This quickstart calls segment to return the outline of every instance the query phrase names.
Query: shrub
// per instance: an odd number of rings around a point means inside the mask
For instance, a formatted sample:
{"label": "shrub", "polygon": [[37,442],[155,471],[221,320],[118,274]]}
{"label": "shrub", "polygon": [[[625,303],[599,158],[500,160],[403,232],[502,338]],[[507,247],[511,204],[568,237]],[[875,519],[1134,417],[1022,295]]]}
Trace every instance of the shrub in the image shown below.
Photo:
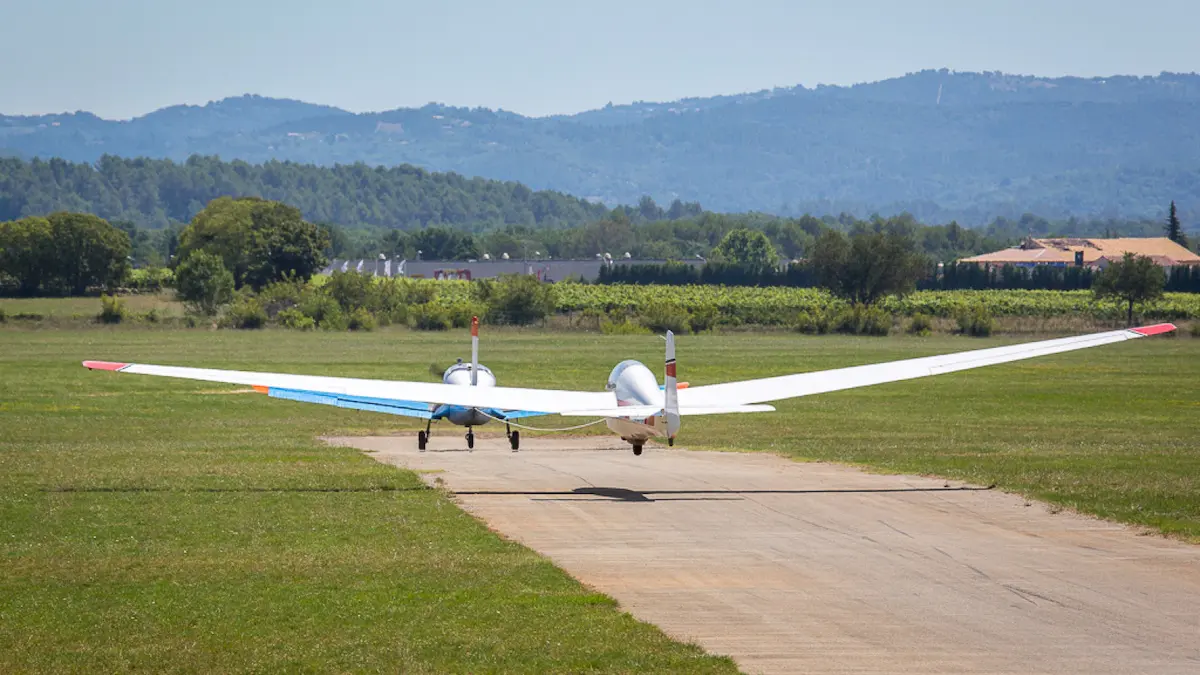
{"label": "shrub", "polygon": [[116,324],[120,323],[126,319],[128,314],[125,304],[121,299],[114,295],[101,295],[101,310],[97,317],[98,321],[107,324]]}
{"label": "shrub", "polygon": [[606,335],[644,335],[652,333],[649,329],[642,325],[626,321],[614,321],[607,319],[602,319],[600,326],[601,332]]}
{"label": "shrub", "polygon": [[835,308],[818,308],[811,311],[800,311],[794,317],[791,324],[792,329],[803,333],[824,335],[834,330],[836,322],[840,319],[842,311]]}
{"label": "shrub", "polygon": [[144,322],[152,324],[156,324],[160,322],[161,318],[157,309],[150,309],[141,315],[140,318]]}
{"label": "shrub", "polygon": [[405,294],[405,302],[410,305],[419,304],[427,304],[433,301],[437,296],[438,289],[436,282],[432,282],[416,280],[407,280],[403,283],[403,287]]}
{"label": "shrub", "polygon": [[312,319],[318,327],[327,328],[337,325],[344,325],[344,316],[340,307],[334,299],[319,291],[312,291],[303,297],[299,306],[301,312]]}
{"label": "shrub", "polygon": [[[1196,322],[1192,322],[1190,326],[1190,335],[1193,337],[1200,337],[1200,321]],[[4,321],[3,320],[3,314],[0,310],[0,322]]]}
{"label": "shrub", "polygon": [[879,307],[856,304],[842,311],[833,323],[833,328],[837,332],[859,335],[887,336],[892,328],[893,319],[892,315]]}
{"label": "shrub", "polygon": [[472,317],[486,315],[488,307],[469,302],[457,302],[445,308],[450,318],[452,327],[457,328],[466,328],[470,326]]}
{"label": "shrub", "polygon": [[420,330],[448,330],[452,324],[448,311],[443,307],[431,304],[415,305],[409,314],[413,327]]}
{"label": "shrub", "polygon": [[290,329],[301,330],[313,330],[316,326],[316,321],[311,317],[305,314],[300,310],[296,308],[288,308],[278,312],[276,319],[280,325]]}
{"label": "shrub", "polygon": [[675,333],[684,333],[688,331],[690,318],[688,312],[680,306],[662,302],[656,302],[644,306],[639,314],[639,322],[654,333],[663,333],[669,330]]}
{"label": "shrub", "polygon": [[488,305],[488,317],[493,323],[504,324],[527,325],[543,319],[554,311],[556,306],[555,289],[551,284],[545,283],[530,275],[512,275],[495,282]]}
{"label": "shrub", "polygon": [[374,309],[372,301],[376,293],[374,277],[355,272],[346,272],[334,271],[321,290],[327,293],[347,312],[361,308]]}
{"label": "shrub", "polygon": [[963,310],[956,317],[960,333],[977,337],[986,337],[991,335],[994,329],[994,319],[990,312],[982,305],[977,305],[972,308]]}
{"label": "shrub", "polygon": [[303,282],[291,278],[272,283],[263,288],[258,294],[259,300],[269,317],[276,317],[280,312],[300,305],[304,298],[306,293],[311,292]]}
{"label": "shrub", "polygon": [[258,299],[251,295],[243,294],[231,305],[225,318],[227,323],[237,329],[262,329],[268,321],[267,313]]}
{"label": "shrub", "polygon": [[173,285],[174,279],[174,273],[168,268],[152,267],[133,270],[130,274],[127,283],[128,287],[138,292],[155,293]]}
{"label": "shrub", "polygon": [[365,308],[359,307],[348,314],[347,319],[347,328],[352,331],[361,331],[368,332],[374,330],[377,326],[376,318]]}
{"label": "shrub", "polygon": [[933,329],[933,319],[926,314],[918,313],[912,316],[907,329],[907,333],[922,336],[927,336],[931,334]]}
{"label": "shrub", "polygon": [[407,319],[407,304],[408,292],[400,279],[386,279],[375,282],[368,307],[383,326],[391,323],[404,323]]}
{"label": "shrub", "polygon": [[343,331],[347,330],[349,326],[349,322],[346,314],[339,310],[335,312],[327,314],[319,324],[319,328],[326,331]]}
{"label": "shrub", "polygon": [[178,266],[175,273],[176,292],[180,300],[186,304],[190,311],[210,316],[215,315],[218,309],[232,299],[234,280],[232,273],[227,269],[219,256],[199,250],[187,256]]}
{"label": "shrub", "polygon": [[716,305],[712,304],[704,304],[698,306],[692,310],[689,321],[691,328],[694,333],[698,333],[711,330],[716,326],[720,316],[720,312]]}

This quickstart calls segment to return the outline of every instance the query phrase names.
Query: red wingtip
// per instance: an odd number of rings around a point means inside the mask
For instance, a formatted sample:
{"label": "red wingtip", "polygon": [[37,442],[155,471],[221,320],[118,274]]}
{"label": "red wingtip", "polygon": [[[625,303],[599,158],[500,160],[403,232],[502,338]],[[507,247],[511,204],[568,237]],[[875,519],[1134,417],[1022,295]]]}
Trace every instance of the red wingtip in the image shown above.
{"label": "red wingtip", "polygon": [[130,365],[131,364],[126,363],[99,361],[83,361],[82,365],[90,370],[99,370],[118,371]]}
{"label": "red wingtip", "polygon": [[1130,330],[1142,336],[1149,336],[1176,331],[1176,326],[1171,323],[1162,323],[1143,327],[1131,328]]}
{"label": "red wingtip", "polygon": [[479,331],[479,321],[477,316],[473,316],[471,322],[471,335],[474,337],[478,337]]}

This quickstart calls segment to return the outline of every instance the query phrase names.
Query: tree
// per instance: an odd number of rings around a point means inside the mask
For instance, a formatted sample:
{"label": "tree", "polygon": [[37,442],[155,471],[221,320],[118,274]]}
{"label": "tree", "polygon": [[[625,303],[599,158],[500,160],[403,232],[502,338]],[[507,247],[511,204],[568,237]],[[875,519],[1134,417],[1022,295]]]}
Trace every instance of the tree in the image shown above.
{"label": "tree", "polygon": [[532,275],[511,275],[501,279],[490,286],[487,299],[489,318],[493,323],[521,325],[528,325],[538,320],[542,320],[553,312],[555,307],[555,288],[552,284],[544,283]]}
{"label": "tree", "polygon": [[216,314],[221,306],[231,301],[234,289],[234,276],[225,266],[220,256],[203,250],[195,250],[179,263],[175,271],[175,285],[178,298],[188,305],[190,311],[211,316]]}
{"label": "tree", "polygon": [[1147,303],[1162,297],[1166,279],[1164,269],[1148,257],[1126,253],[1122,260],[1112,262],[1093,281],[1093,291],[1097,299],[1112,298],[1127,304],[1127,325],[1133,325],[1133,308],[1135,303]]}
{"label": "tree", "polygon": [[16,282],[18,294],[25,296],[34,296],[41,290],[43,282],[53,265],[53,237],[49,221],[44,218],[31,217],[9,222],[0,222],[0,276],[9,276]]}
{"label": "tree", "polygon": [[79,213],[55,212],[48,217],[54,244],[52,269],[65,289],[73,295],[82,295],[92,286],[114,287],[125,278],[130,269],[129,260],[131,245],[128,235],[97,216]]}
{"label": "tree", "polygon": [[1177,214],[1177,210],[1175,202],[1171,201],[1169,209],[1169,214],[1167,223],[1165,228],[1168,238],[1186,248],[1190,247],[1186,235],[1183,233],[1181,224]]}
{"label": "tree", "polygon": [[410,238],[412,248],[420,252],[420,257],[425,260],[463,260],[476,259],[481,256],[478,242],[472,234],[458,231],[443,227],[430,227],[413,233]]}
{"label": "tree", "polygon": [[204,208],[180,234],[177,256],[181,260],[200,250],[219,256],[227,270],[232,273],[236,287],[250,286],[256,289],[287,277],[306,281],[326,263],[324,252],[330,245],[328,231],[304,220],[298,210],[285,204],[254,198],[218,198]]}
{"label": "tree", "polygon": [[926,260],[915,250],[915,241],[899,232],[859,231],[847,237],[836,230],[826,230],[814,244],[809,258],[811,266],[820,284],[836,295],[856,303],[871,304],[888,295],[902,295],[912,291],[925,271]]}
{"label": "tree", "polygon": [[718,261],[736,266],[751,274],[761,274],[775,269],[778,263],[778,257],[772,244],[763,232],[740,227],[729,231],[713,251],[711,256]]}

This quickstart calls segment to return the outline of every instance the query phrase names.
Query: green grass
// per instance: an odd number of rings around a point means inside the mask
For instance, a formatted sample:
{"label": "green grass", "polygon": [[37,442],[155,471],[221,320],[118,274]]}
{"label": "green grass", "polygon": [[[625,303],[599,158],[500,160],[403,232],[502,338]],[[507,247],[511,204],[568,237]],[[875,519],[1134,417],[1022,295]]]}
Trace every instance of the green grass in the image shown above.
{"label": "green grass", "polygon": [[225,393],[234,388],[87,372],[77,362],[87,357],[417,377],[428,364],[393,369],[425,336],[402,334],[377,336],[91,329],[80,331],[0,331],[0,672],[256,671],[521,672],[734,672],[732,662],[679,643],[618,610],[611,599],[586,589],[540,556],[495,535],[408,472],[379,464],[353,450],[326,447],[313,439],[323,432],[393,429],[393,418]]}
{"label": "green grass", "polygon": [[[105,329],[0,332],[0,671],[257,670],[380,670],[418,672],[733,671],[732,665],[639,624],[529,551],[497,537],[411,474],[312,440],[319,434],[388,432],[415,427],[407,420],[228,392],[237,387],[86,371],[77,365],[85,358],[402,379],[430,380],[429,363],[445,365],[468,352],[466,335],[389,330],[371,334]],[[859,463],[885,471],[935,474],[1014,490],[1063,505],[1200,541],[1200,340],[1154,338],[967,372],[781,402],[777,414],[686,418],[680,439],[683,446],[772,451],[792,457]],[[692,385],[994,346],[1012,339],[815,337],[781,334],[680,337],[679,372]],[[610,368],[625,357],[658,364],[663,343],[656,337],[488,330],[481,358],[507,385],[601,388]]]}
{"label": "green grass", "polygon": [[[101,310],[101,301],[99,297],[70,297],[68,298],[0,298],[0,309],[10,318],[22,315],[32,315],[46,319],[93,319]],[[182,316],[184,312],[183,305],[174,299],[171,293],[161,294],[129,294],[120,296],[128,311],[139,313],[155,310],[164,318]]]}

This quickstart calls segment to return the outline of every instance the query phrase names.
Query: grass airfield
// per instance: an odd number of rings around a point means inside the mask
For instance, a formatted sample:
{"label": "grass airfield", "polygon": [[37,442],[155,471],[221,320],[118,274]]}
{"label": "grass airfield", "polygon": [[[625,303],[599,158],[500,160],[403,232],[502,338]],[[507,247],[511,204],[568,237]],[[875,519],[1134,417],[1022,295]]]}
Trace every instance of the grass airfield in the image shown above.
{"label": "grass airfield", "polygon": [[[86,371],[77,364],[85,358],[430,381],[429,368],[469,354],[466,334],[430,334],[400,330],[366,334],[118,329],[38,330],[4,328],[0,338],[0,672],[63,670],[111,671],[382,670],[412,672],[651,671],[734,672],[733,663],[671,640],[654,627],[637,622],[530,551],[497,537],[408,472],[380,465],[355,451],[321,445],[317,435],[383,433],[416,428],[408,419],[267,399],[229,386]],[[692,447],[770,451],[798,458],[860,463],[886,472],[929,473],[1012,490],[1068,507],[1200,541],[1200,339],[1149,339],[950,375],[782,402],[776,414],[686,419],[680,442]],[[738,334],[679,338],[679,376],[693,385],[994,346],[1007,339],[818,337]],[[600,389],[614,363],[632,356],[654,367],[661,359],[661,341],[652,337],[486,330],[481,359],[508,385]],[[443,426],[442,433],[462,437],[458,427]],[[546,427],[574,421],[542,418]]]}

